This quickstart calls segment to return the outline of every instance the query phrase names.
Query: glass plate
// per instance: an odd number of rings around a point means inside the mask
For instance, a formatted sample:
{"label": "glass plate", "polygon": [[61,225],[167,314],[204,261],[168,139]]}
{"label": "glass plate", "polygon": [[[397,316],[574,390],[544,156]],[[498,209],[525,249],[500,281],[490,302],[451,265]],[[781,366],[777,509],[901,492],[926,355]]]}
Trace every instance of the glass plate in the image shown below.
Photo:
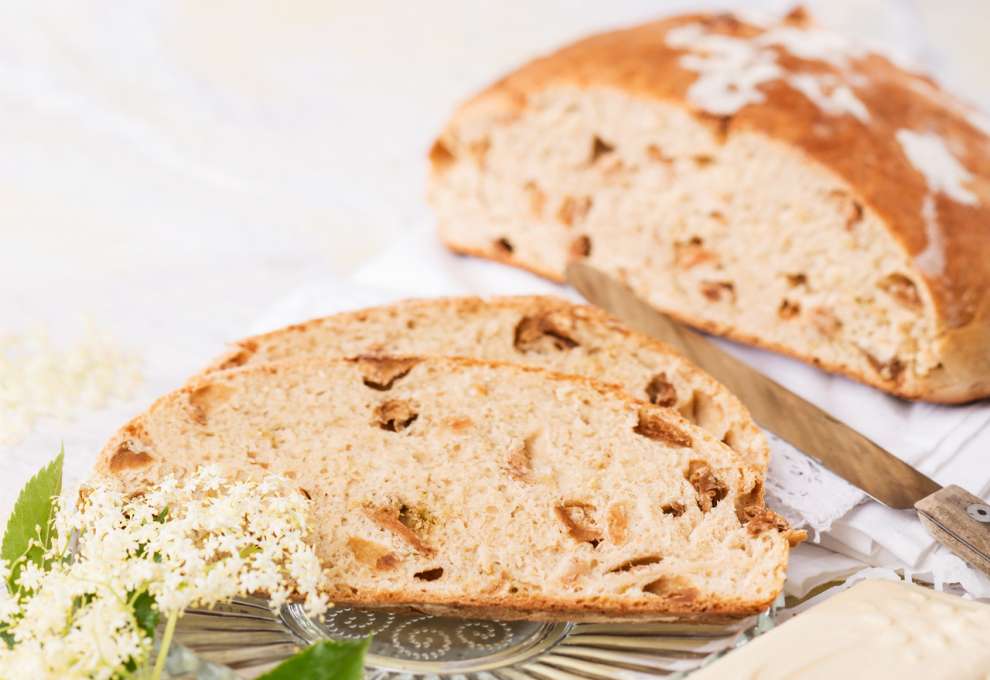
{"label": "glass plate", "polygon": [[776,608],[730,625],[652,623],[606,624],[471,620],[376,609],[333,608],[317,621],[305,617],[299,605],[289,605],[273,614],[264,600],[240,597],[232,603],[209,610],[190,610],[179,622],[166,669],[171,678],[193,680],[231,680],[257,677],[306,645],[321,639],[357,639],[374,636],[366,660],[366,677],[372,680],[413,680],[451,677],[460,680],[583,680],[594,678],[623,680],[682,677],[773,627]]}

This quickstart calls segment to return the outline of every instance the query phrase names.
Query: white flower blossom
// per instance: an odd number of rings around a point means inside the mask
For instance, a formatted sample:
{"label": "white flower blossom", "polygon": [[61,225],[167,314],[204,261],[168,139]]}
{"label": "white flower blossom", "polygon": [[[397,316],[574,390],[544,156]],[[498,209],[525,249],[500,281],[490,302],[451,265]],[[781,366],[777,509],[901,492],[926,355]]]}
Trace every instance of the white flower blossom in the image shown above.
{"label": "white flower blossom", "polygon": [[[184,481],[169,477],[143,495],[129,498],[108,485],[92,486],[78,507],[61,506],[53,522],[58,537],[45,555],[46,569],[30,561],[21,563],[17,592],[0,589],[0,624],[13,645],[0,643],[0,678],[87,678],[108,679],[118,676],[128,663],[146,664],[153,642],[135,614],[135,600],[143,593],[149,593],[161,618],[180,616],[187,608],[213,605],[244,594],[267,594],[274,609],[292,599],[301,600],[308,614],[318,615],[327,609],[325,573],[308,539],[308,500],[274,476],[257,483],[225,481],[214,467],[203,467]],[[0,560],[0,578],[9,575],[11,566]],[[70,553],[70,534],[76,534],[75,549]]]}

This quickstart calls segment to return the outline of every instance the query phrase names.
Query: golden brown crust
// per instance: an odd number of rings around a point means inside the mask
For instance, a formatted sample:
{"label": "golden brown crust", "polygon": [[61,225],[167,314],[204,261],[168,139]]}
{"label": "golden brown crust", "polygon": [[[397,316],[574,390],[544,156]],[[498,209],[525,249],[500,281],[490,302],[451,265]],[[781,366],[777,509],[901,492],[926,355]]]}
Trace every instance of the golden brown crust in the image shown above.
{"label": "golden brown crust", "polygon": [[[767,349],[814,365],[829,372],[841,375],[866,385],[879,388],[892,395],[905,399],[947,404],[958,404],[985,398],[990,392],[990,367],[985,369],[977,368],[990,361],[985,351],[981,351],[981,345],[965,343],[951,366],[956,369],[956,374],[950,378],[948,367],[940,372],[942,384],[927,391],[920,389],[911,390],[903,383],[892,380],[882,380],[876,375],[869,374],[843,363],[824,361],[817,357],[802,354],[794,349],[739,330],[733,327],[697,317],[681,314],[667,310],[666,314],[684,324],[743,343]],[[983,330],[972,328],[973,334],[982,334]],[[973,367],[972,373],[966,366]]]}
{"label": "golden brown crust", "polygon": [[354,593],[348,588],[339,588],[328,591],[328,597],[337,606],[400,608],[465,618],[484,618],[514,620],[593,622],[670,621],[704,623],[725,623],[764,612],[772,603],[776,596],[748,601],[655,595],[655,602],[647,601],[633,605],[617,606],[609,597],[587,598],[574,602],[557,600],[530,594],[498,595],[468,598],[452,598],[441,594],[418,592],[414,600],[406,593]]}
{"label": "golden brown crust", "polygon": [[483,258],[510,265],[526,271],[559,284],[566,283],[566,279],[557,272],[539,268],[515,258],[511,255],[494,249],[489,250],[477,249],[468,247],[448,241],[442,240],[445,247],[457,254]]}
{"label": "golden brown crust", "polygon": [[[922,273],[934,303],[941,365],[911,387],[840,365],[822,366],[906,398],[957,404],[990,394],[990,252],[990,140],[974,121],[971,110],[937,87],[930,79],[905,71],[878,54],[848,55],[848,70],[824,60],[800,58],[781,47],[777,62],[788,72],[827,74],[850,88],[871,114],[866,123],[853,116],[825,116],[807,97],[780,78],[760,85],[764,100],[750,103],[730,116],[714,116],[696,108],[686,94],[698,75],[680,63],[684,52],[668,45],[664,37],[671,29],[698,22],[711,32],[748,39],[764,30],[728,15],[695,14],[679,16],[609,33],[591,36],[521,67],[464,104],[455,115],[449,128],[454,131],[462,121],[484,117],[501,124],[509,122],[524,112],[529,98],[553,86],[618,89],[632,97],[673,103],[685,107],[723,136],[742,131],[761,134],[800,150],[810,160],[835,174],[856,191],[856,200],[876,213],[907,254],[916,257],[929,245],[922,207],[927,196],[933,195],[944,242],[945,266],[941,274]],[[932,192],[921,172],[914,166],[897,138],[899,129],[938,135],[973,177],[967,188],[979,199],[971,205],[960,202],[942,192]],[[798,356],[771,343],[694,319],[684,320],[741,340]],[[533,269],[508,255],[474,251],[455,244],[452,249]],[[796,15],[784,20],[800,27],[807,19]],[[559,282],[559,272],[534,272]]]}

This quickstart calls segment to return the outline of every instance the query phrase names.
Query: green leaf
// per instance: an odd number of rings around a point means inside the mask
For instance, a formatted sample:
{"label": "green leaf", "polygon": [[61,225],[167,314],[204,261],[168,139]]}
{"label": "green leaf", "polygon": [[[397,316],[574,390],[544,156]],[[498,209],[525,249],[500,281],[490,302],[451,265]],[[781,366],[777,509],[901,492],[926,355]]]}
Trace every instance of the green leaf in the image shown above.
{"label": "green leaf", "polygon": [[271,671],[262,676],[257,680],[362,680],[364,656],[370,640],[366,639],[361,641],[335,641],[327,640],[318,642],[285,661]]}
{"label": "green leaf", "polygon": [[8,649],[12,649],[15,645],[16,641],[13,635],[9,633],[6,626],[2,626],[0,629],[0,641],[1,639]]}
{"label": "green leaf", "polygon": [[[0,556],[12,566],[8,582],[11,591],[15,590],[23,562],[17,562],[23,557],[41,566],[45,550],[50,547],[54,536],[53,520],[55,507],[54,499],[61,494],[64,453],[64,447],[56,458],[32,477],[22,489],[9,518],[0,548]],[[31,545],[36,537],[41,545]]]}
{"label": "green leaf", "polygon": [[154,637],[155,631],[159,621],[159,612],[155,604],[154,597],[147,592],[149,591],[143,591],[135,600],[133,605],[136,621],[140,629],[146,633],[148,637]]}

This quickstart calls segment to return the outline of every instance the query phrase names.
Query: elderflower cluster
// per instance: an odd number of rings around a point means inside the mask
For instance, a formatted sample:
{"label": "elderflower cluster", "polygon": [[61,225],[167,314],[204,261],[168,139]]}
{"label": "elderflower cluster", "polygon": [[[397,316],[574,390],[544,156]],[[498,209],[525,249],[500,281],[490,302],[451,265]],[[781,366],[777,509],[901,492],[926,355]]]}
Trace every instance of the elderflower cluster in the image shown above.
{"label": "elderflower cluster", "polygon": [[14,444],[30,433],[37,421],[46,418],[71,420],[84,410],[104,408],[112,402],[132,397],[142,381],[139,357],[121,347],[91,320],[86,320],[82,336],[73,345],[63,346],[49,338],[46,328],[14,335],[0,335],[0,445]]}
{"label": "elderflower cluster", "polygon": [[[314,550],[307,543],[307,501],[274,476],[260,482],[227,482],[212,468],[203,468],[183,482],[170,477],[144,495],[131,498],[105,485],[92,488],[76,508],[60,507],[54,521],[56,539],[45,555],[45,568],[22,560],[16,591],[0,593],[0,630],[9,645],[0,644],[0,678],[113,678],[144,665],[153,645],[146,617],[149,610],[173,621],[187,608],[213,605],[243,594],[265,593],[275,609],[292,596],[302,598],[308,614],[319,615],[329,605],[320,591],[325,576]],[[5,578],[13,565],[0,563]]]}

